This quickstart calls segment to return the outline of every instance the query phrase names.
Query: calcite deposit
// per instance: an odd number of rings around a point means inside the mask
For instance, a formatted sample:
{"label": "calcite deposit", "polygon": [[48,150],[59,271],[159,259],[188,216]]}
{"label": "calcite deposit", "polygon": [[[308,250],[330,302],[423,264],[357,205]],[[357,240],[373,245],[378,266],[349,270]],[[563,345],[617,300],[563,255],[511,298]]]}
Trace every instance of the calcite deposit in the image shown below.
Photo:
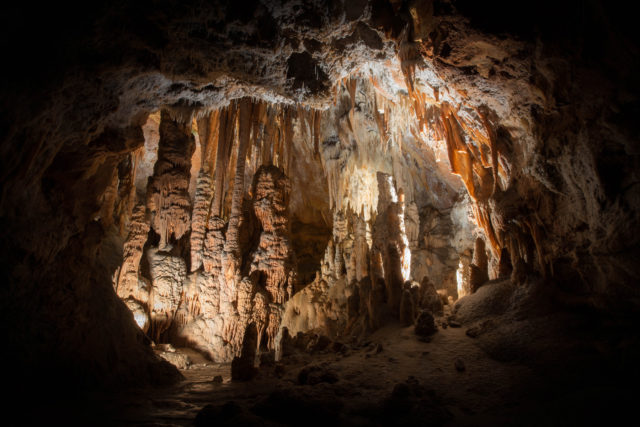
{"label": "calcite deposit", "polygon": [[[75,384],[91,387],[134,385],[175,381],[180,374],[153,354],[150,343],[190,347],[216,362],[235,362],[237,378],[248,379],[261,359],[280,358],[288,338],[311,333],[329,340],[363,339],[391,324],[416,325],[426,338],[447,320],[455,300],[475,301],[504,281],[515,287],[509,305],[515,311],[532,282],[558,306],[634,320],[639,305],[640,152],[635,121],[638,111],[638,49],[626,13],[605,2],[529,5],[524,13],[506,2],[477,3],[459,0],[258,1],[144,2],[86,5],[77,19],[55,4],[33,11],[20,3],[8,10],[2,26],[7,75],[0,79],[0,224],[2,275],[0,311],[12,368],[30,367],[26,383]],[[489,321],[475,331],[494,331]]]}

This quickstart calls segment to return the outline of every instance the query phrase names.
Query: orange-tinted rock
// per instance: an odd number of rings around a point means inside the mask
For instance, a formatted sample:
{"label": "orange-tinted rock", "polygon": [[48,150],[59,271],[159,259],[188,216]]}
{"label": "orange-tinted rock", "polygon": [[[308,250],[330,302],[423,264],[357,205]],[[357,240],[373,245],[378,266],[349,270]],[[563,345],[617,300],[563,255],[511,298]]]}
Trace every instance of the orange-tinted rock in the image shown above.
{"label": "orange-tinted rock", "polygon": [[160,139],[158,151],[158,159],[154,167],[154,173],[149,182],[147,190],[147,206],[151,213],[151,225],[160,236],[160,248],[164,248],[169,242],[171,238],[178,240],[190,229],[192,204],[189,194],[189,185],[191,165],[191,159],[195,146],[195,141],[191,132],[190,124],[180,123],[171,118],[168,112],[163,112],[160,127]]}

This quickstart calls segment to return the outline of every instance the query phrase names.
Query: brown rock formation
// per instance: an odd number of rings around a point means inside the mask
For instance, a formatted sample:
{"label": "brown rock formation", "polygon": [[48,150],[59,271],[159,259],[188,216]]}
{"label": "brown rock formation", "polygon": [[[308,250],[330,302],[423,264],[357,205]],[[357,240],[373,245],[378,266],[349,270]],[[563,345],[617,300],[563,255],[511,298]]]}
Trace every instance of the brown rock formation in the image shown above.
{"label": "brown rock formation", "polygon": [[[438,290],[469,292],[488,277],[506,277],[523,286],[534,279],[590,308],[635,312],[638,304],[640,197],[637,173],[640,153],[635,123],[638,99],[638,57],[632,22],[617,5],[596,0],[583,5],[545,5],[509,17],[497,12],[513,10],[505,3],[407,1],[303,2],[283,0],[275,6],[262,1],[245,10],[226,3],[162,3],[150,8],[136,4],[88,5],[77,19],[56,6],[41,9],[18,3],[6,11],[4,55],[11,59],[1,84],[0,209],[3,267],[1,320],[12,348],[9,366],[40,367],[33,377],[48,376],[55,385],[68,375],[76,382],[144,381],[161,370],[111,284],[139,319],[151,313],[156,336],[173,324],[221,359],[228,360],[239,351],[248,318],[272,341],[287,301],[313,294],[320,306],[318,326],[343,325],[347,296],[359,295],[358,313],[369,328],[379,327],[386,305],[398,314],[404,280],[428,276]],[[288,228],[292,212],[301,223],[334,231],[326,249],[310,251],[310,265],[320,265],[318,279],[294,286],[295,263]],[[203,155],[194,201],[188,193],[193,149],[192,118],[198,117]],[[142,126],[161,110],[157,161],[142,153]],[[145,266],[139,266],[147,225],[154,230],[149,241],[151,299],[145,308]],[[473,263],[468,259],[474,235],[483,235],[486,249],[475,249]],[[152,166],[146,202],[135,199],[134,186],[139,196]],[[134,204],[147,202],[150,224],[144,223],[142,209]],[[243,187],[255,175],[255,185],[248,194]]]}
{"label": "brown rock formation", "polygon": [[476,240],[472,263],[470,266],[470,271],[469,284],[471,292],[475,292],[479,287],[489,280],[488,269],[488,261],[486,253],[484,240],[479,236]]}
{"label": "brown rock formation", "polygon": [[191,159],[195,146],[194,138],[191,133],[190,125],[179,123],[170,117],[169,112],[163,111],[160,126],[160,139],[158,153],[158,159],[154,167],[154,173],[149,182],[147,198],[147,206],[151,214],[151,225],[160,236],[160,248],[164,248],[168,244],[171,237],[178,240],[190,229],[191,213],[192,205],[188,190],[190,177]]}
{"label": "brown rock formation", "polygon": [[202,255],[206,231],[206,227],[209,221],[209,215],[213,193],[212,178],[207,170],[201,170],[198,177],[195,196],[194,205],[191,221],[191,272],[199,269],[202,265]]}
{"label": "brown rock formation", "polygon": [[139,275],[140,263],[143,253],[143,249],[148,237],[148,233],[150,228],[146,214],[146,207],[142,204],[138,204],[134,209],[129,227],[129,232],[126,240],[124,244],[123,257],[123,262],[119,272],[116,291],[119,297],[127,302],[130,298],[137,302],[140,308],[137,308],[138,314],[136,320],[144,313],[147,318],[142,324],[139,321],[138,324],[145,332],[148,327],[148,318],[149,286]]}
{"label": "brown rock formation", "polygon": [[151,324],[151,335],[157,341],[160,337],[162,333],[169,329],[174,319],[183,297],[183,289],[186,278],[186,267],[185,262],[182,258],[173,256],[160,252],[156,249],[149,249],[146,254],[148,260],[151,283],[151,288],[149,300]]}
{"label": "brown rock formation", "polygon": [[405,280],[402,273],[402,257],[407,244],[403,240],[404,232],[401,228],[401,222],[400,215],[403,208],[398,199],[392,177],[379,172],[377,176],[378,184],[378,213],[373,229],[373,244],[372,249],[374,258],[379,253],[381,264],[372,275],[373,279],[383,278],[386,286],[388,303],[394,312],[398,313],[402,291],[402,287]]}
{"label": "brown rock formation", "polygon": [[253,205],[255,214],[260,224],[261,230],[257,249],[251,253],[250,273],[259,272],[261,277],[261,284],[270,296],[271,301],[277,304],[283,304],[292,294],[292,280],[291,275],[293,264],[292,254],[289,239],[289,221],[287,209],[290,188],[288,179],[280,169],[270,166],[259,168],[254,179],[253,186]]}

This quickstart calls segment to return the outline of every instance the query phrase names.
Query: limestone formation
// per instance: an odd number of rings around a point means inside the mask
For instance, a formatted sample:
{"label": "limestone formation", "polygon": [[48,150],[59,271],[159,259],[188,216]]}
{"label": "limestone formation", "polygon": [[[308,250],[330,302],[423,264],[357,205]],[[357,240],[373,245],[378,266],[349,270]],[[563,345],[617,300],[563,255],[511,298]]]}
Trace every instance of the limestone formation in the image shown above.
{"label": "limestone formation", "polygon": [[469,276],[469,285],[471,292],[475,292],[480,286],[489,280],[488,269],[488,261],[485,249],[484,239],[478,237],[476,240],[472,263],[470,266]]}
{"label": "limestone formation", "polygon": [[428,277],[425,276],[420,283],[419,288],[419,307],[424,310],[428,311],[434,315],[442,315],[443,311],[443,304],[440,296],[437,292],[435,287]]}
{"label": "limestone formation", "polygon": [[149,300],[152,335],[157,341],[160,338],[161,334],[169,328],[182,301],[184,283],[186,279],[186,266],[185,262],[182,258],[174,256],[161,252],[156,249],[149,249],[146,254],[151,282],[151,288]]}
{"label": "limestone formation", "polygon": [[147,239],[150,227],[146,215],[146,207],[142,204],[138,204],[134,209],[129,227],[129,232],[126,240],[124,244],[123,258],[123,262],[120,268],[116,291],[119,297],[125,300],[132,299],[145,306],[148,304],[150,290],[144,280],[139,273],[140,262],[143,255],[143,249]]}
{"label": "limestone formation", "polygon": [[[169,341],[194,347],[220,362],[275,349],[285,327],[292,334],[314,330],[330,337],[367,335],[393,318],[408,322],[422,309],[440,314],[436,294],[451,299],[480,294],[490,279],[507,278],[524,292],[533,281],[567,306],[633,315],[638,305],[640,201],[638,139],[634,121],[638,108],[638,51],[628,18],[619,6],[596,0],[584,5],[543,4],[518,14],[507,4],[449,1],[298,1],[257,1],[245,8],[238,2],[164,2],[148,7],[133,4],[89,5],[74,19],[55,5],[42,9],[19,3],[7,10],[2,29],[7,66],[2,80],[0,150],[0,207],[3,271],[0,311],[12,352],[8,365],[59,385],[68,375],[72,382],[93,385],[148,383],[155,375],[178,377],[152,354],[148,341]],[[246,341],[248,325],[255,327],[255,340]]]}
{"label": "limestone formation", "polygon": [[168,112],[163,112],[160,125],[160,139],[158,151],[158,159],[154,167],[154,173],[149,182],[147,200],[147,204],[152,216],[151,223],[154,229],[160,236],[160,248],[166,247],[171,238],[178,240],[190,229],[191,213],[192,205],[188,190],[190,177],[191,159],[195,146],[194,140],[189,126],[179,123],[171,118]]}
{"label": "limestone formation", "polygon": [[261,232],[256,250],[252,251],[250,273],[259,272],[261,279],[260,285],[268,292],[271,301],[277,304],[282,304],[291,297],[292,289],[291,275],[293,264],[291,248],[289,240],[289,223],[287,209],[289,194],[289,180],[277,167],[262,167],[256,174],[253,185],[253,205],[255,214],[260,224]]}
{"label": "limestone formation", "polygon": [[213,196],[212,179],[207,171],[201,170],[198,177],[195,196],[194,205],[191,221],[191,272],[199,269],[202,265],[202,254],[207,224],[208,224],[211,201]]}

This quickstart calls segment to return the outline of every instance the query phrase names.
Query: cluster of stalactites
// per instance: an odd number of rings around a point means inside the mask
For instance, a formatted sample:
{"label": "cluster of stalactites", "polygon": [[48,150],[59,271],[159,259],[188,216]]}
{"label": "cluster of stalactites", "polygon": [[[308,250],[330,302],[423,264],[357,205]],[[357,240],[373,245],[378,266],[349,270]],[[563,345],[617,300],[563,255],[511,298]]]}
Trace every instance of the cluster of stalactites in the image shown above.
{"label": "cluster of stalactites", "polygon": [[[194,121],[179,121],[163,110],[160,116],[157,158],[147,185],[146,199],[135,208],[129,224],[123,264],[114,278],[115,291],[127,303],[140,327],[156,341],[168,333],[199,344],[218,360],[227,360],[239,353],[247,323],[255,324],[271,349],[280,321],[282,305],[291,296],[294,278],[288,207],[290,184],[286,174],[292,162],[293,128],[299,129],[318,145],[319,113],[302,108],[294,109],[245,97]],[[122,172],[133,182],[141,153],[134,152]],[[157,245],[147,242],[150,228],[160,237]],[[132,184],[121,199],[136,197]],[[190,247],[190,257],[186,258],[179,251]],[[190,242],[180,241],[190,229]],[[200,153],[196,151],[195,134],[198,138]],[[191,180],[191,171],[196,171],[197,179]],[[253,176],[255,181],[249,189],[247,184]],[[114,200],[119,187],[114,186]],[[119,210],[131,210],[123,205]]]}
{"label": "cluster of stalactites", "polygon": [[191,271],[197,270],[203,264],[202,255],[205,244],[204,228],[211,218],[217,217],[230,221],[231,242],[227,246],[227,251],[237,251],[235,244],[243,198],[247,191],[245,187],[246,177],[253,177],[261,165],[272,165],[278,167],[288,176],[290,172],[293,155],[294,128],[313,142],[314,152],[317,153],[319,141],[320,112],[302,107],[296,108],[279,104],[273,105],[260,100],[244,98],[233,102],[226,107],[216,110],[201,118],[197,122],[202,148],[202,164],[196,190],[191,241]]}
{"label": "cluster of stalactites", "polygon": [[463,103],[454,104],[452,100],[444,100],[440,93],[442,88],[418,86],[415,81],[415,71],[421,62],[420,43],[403,40],[399,47],[399,57],[413,111],[417,120],[409,129],[414,137],[428,145],[438,145],[439,141],[444,142],[451,173],[459,176],[472,201],[472,208],[476,223],[483,230],[493,257],[503,265],[512,264],[515,272],[533,268],[534,259],[541,274],[552,273],[549,257],[542,251],[543,225],[534,212],[527,214],[510,211],[509,204],[518,205],[512,180],[512,169],[509,137],[499,130],[498,118],[489,108],[482,106],[477,108]]}
{"label": "cluster of stalactites", "polygon": [[148,183],[147,192],[147,207],[151,214],[151,224],[156,233],[160,236],[159,248],[164,249],[172,236],[177,241],[191,229],[191,199],[188,191],[189,187],[191,164],[191,158],[195,149],[195,140],[192,134],[190,124],[181,123],[172,119],[167,112],[163,111],[160,126],[160,139],[158,147],[158,158],[154,167],[154,172]]}
{"label": "cluster of stalactites", "polygon": [[[183,338],[193,342],[207,342],[202,348],[218,360],[227,360],[241,352],[244,335],[249,324],[255,325],[259,333],[258,346],[265,335],[267,348],[273,348],[275,336],[280,323],[282,304],[291,297],[293,286],[293,255],[289,238],[290,230],[288,208],[290,184],[285,172],[290,168],[292,153],[293,122],[296,112],[289,108],[281,108],[248,98],[244,98],[197,121],[202,150],[202,163],[195,193],[191,240],[191,268],[194,285],[185,290],[185,307],[177,325]],[[246,188],[247,176],[254,178],[251,188]]]}
{"label": "cluster of stalactites", "polygon": [[322,128],[323,141],[320,158],[327,180],[329,192],[329,205],[334,211],[353,210],[369,220],[377,210],[378,203],[377,172],[383,172],[392,176],[404,190],[407,202],[415,201],[416,189],[429,191],[425,176],[417,171],[422,165],[415,166],[424,159],[415,157],[409,162],[407,154],[413,155],[409,148],[402,144],[409,127],[408,110],[404,98],[395,98],[385,91],[378,79],[372,74],[360,72],[338,82],[335,87],[334,108],[326,111],[327,118],[322,121],[328,124]]}

